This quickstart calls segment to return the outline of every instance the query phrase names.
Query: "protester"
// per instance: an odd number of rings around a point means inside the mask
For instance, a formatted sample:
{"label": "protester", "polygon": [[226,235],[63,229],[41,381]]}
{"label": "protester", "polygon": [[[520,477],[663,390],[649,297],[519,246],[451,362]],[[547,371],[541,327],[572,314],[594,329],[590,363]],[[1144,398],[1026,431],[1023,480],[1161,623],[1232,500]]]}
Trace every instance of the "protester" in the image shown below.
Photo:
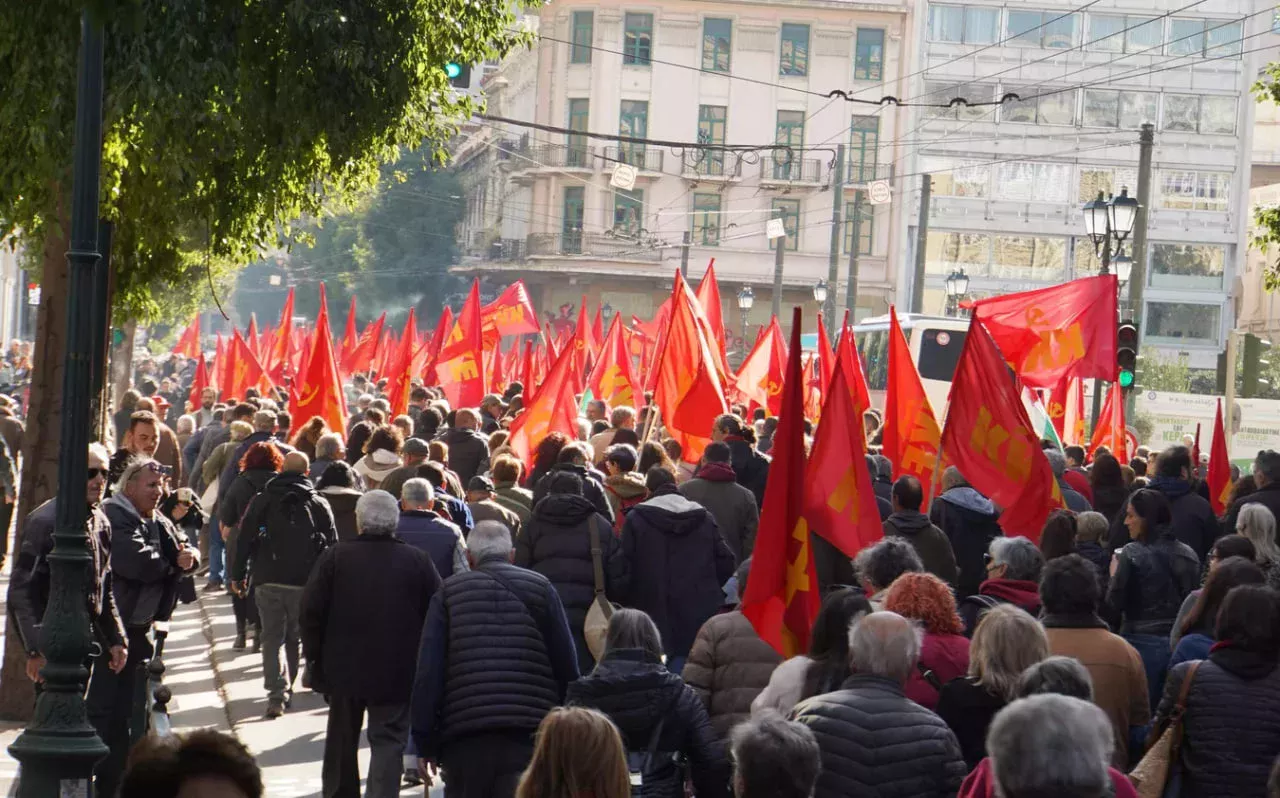
{"label": "protester", "polygon": [[1169,663],[1170,669],[1183,661],[1205,659],[1216,641],[1214,634],[1221,607],[1228,593],[1237,586],[1249,584],[1265,584],[1265,576],[1253,561],[1242,557],[1230,557],[1216,563],[1205,584],[1185,618],[1181,619],[1180,634]]}
{"label": "protester", "polygon": [[872,607],[879,610],[883,598],[881,594],[902,574],[910,572],[924,572],[924,566],[914,547],[907,541],[891,536],[861,550],[853,562],[853,570]]}
{"label": "protester", "polygon": [[733,790],[736,798],[811,798],[821,769],[821,752],[813,732],[802,724],[788,721],[776,713],[768,712],[734,727],[731,742],[731,758],[734,765]]}
{"label": "protester", "polygon": [[356,466],[366,454],[366,447],[376,427],[367,421],[361,420],[350,427],[345,447],[345,460],[349,465]]}
{"label": "protester", "polygon": [[603,463],[607,449],[614,443],[614,436],[618,430],[634,430],[636,426],[636,413],[633,407],[626,406],[619,406],[612,409],[610,413],[608,429],[590,437],[589,443],[595,455],[595,461],[597,465]]}
{"label": "protester", "polygon": [[1090,502],[1066,480],[1067,464],[1067,459],[1063,452],[1054,448],[1044,450],[1044,454],[1050,465],[1051,470],[1058,485],[1061,496],[1066,509],[1074,513],[1079,513],[1091,510]]}
{"label": "protester", "polygon": [[318,457],[317,448],[320,439],[329,432],[326,422],[322,417],[313,416],[297,433],[291,442],[293,447],[307,456],[310,461],[314,461]]}
{"label": "protester", "polygon": [[1091,798],[1107,795],[1113,784],[1107,768],[1112,746],[1106,718],[1099,709],[1086,701],[1062,695],[1044,694],[1018,700],[1000,712],[992,723],[988,742],[991,752],[990,768],[997,794],[1004,798],[1044,798],[1048,796]]}
{"label": "protester", "polygon": [[[279,471],[283,465],[283,457],[274,444],[259,442],[252,445],[243,457],[238,474],[218,504],[218,512],[221,536],[226,545],[229,581],[234,583],[233,570],[238,553],[237,546],[242,529],[241,520],[251,501]],[[232,646],[233,650],[242,650],[247,646],[246,632],[252,630],[254,653],[259,652],[262,643],[260,621],[256,603],[256,587],[251,584],[247,591],[240,591],[237,585],[232,587],[232,601],[236,625],[236,636]]]}
{"label": "protester", "polygon": [[465,495],[459,490],[455,495],[453,481],[443,466],[435,462],[429,462],[419,467],[419,476],[430,483],[434,491],[435,501],[434,510],[447,520],[451,521],[461,529],[465,539],[474,525],[474,520],[466,503],[459,497]]}
{"label": "protester", "polygon": [[594,669],[569,686],[566,700],[568,704],[590,707],[604,712],[616,724],[629,751],[654,753],[641,772],[643,795],[659,798],[683,798],[685,779],[676,761],[679,756],[688,761],[695,792],[700,797],[727,796],[730,768],[700,700],[682,680],[663,665],[663,642],[652,619],[637,609],[618,609],[610,619],[603,657]]}
{"label": "protester", "polygon": [[1238,515],[1236,527],[1238,533],[1253,543],[1256,553],[1256,562],[1265,575],[1268,585],[1275,589],[1280,589],[1280,547],[1276,542],[1276,518],[1266,506],[1260,503],[1244,504]]}
{"label": "protester", "polygon": [[735,473],[738,484],[748,488],[754,494],[758,506],[763,506],[764,492],[769,470],[769,460],[744,439],[745,430],[741,419],[731,414],[717,416],[711,431],[711,440],[725,442],[731,450],[731,465]]}
{"label": "protester", "polygon": [[1102,595],[1105,595],[1109,579],[1110,552],[1104,549],[1102,544],[1107,536],[1109,527],[1106,517],[1094,510],[1077,515],[1076,520],[1076,531],[1075,552],[1090,562],[1098,577]]}
{"label": "protester", "polygon": [[815,798],[835,798],[854,795],[901,796],[952,795],[958,788],[967,770],[955,735],[938,716],[903,695],[903,687],[917,667],[920,645],[916,631],[908,620],[894,613],[881,611],[856,619],[848,635],[850,675],[837,690],[808,699],[794,708],[794,720],[814,731],[821,753],[822,769],[814,794]]}
{"label": "protester", "polygon": [[401,511],[395,531],[397,536],[415,548],[429,555],[438,574],[443,579],[469,569],[465,539],[460,527],[435,512],[436,499],[434,487],[426,479],[414,478],[405,482],[402,490],[400,503]]}
{"label": "protester", "polygon": [[533,467],[525,483],[525,487],[535,491],[538,484],[558,463],[560,453],[570,441],[566,435],[559,431],[554,431],[547,434],[535,448],[534,454]]}
{"label": "protester", "polygon": [[985,743],[988,728],[997,712],[1015,698],[1018,678],[1026,668],[1048,656],[1048,644],[1045,631],[1032,615],[1012,604],[1002,603],[986,611],[972,636],[968,675],[946,683],[940,692],[937,713],[955,733],[968,768],[972,769],[987,754]]}
{"label": "protester", "polygon": [[917,552],[926,571],[952,586],[957,583],[958,573],[955,557],[948,537],[920,511],[924,496],[923,487],[915,476],[903,475],[890,486],[892,513],[883,523],[884,536],[896,536],[907,540]]}
{"label": "protester", "polygon": [[1095,456],[1089,475],[1092,494],[1092,504],[1094,509],[1106,516],[1114,531],[1117,519],[1123,518],[1123,509],[1128,491],[1119,461],[1107,452]]}
{"label": "protester", "polygon": [[[1223,562],[1232,557],[1238,557],[1250,562],[1256,562],[1256,550],[1250,540],[1237,533],[1217,539],[1210,551],[1207,563],[1208,576]],[[1185,620],[1203,592],[1202,587],[1191,591],[1183,601],[1170,633],[1170,650],[1175,650],[1182,635],[1182,630]],[[1211,631],[1216,620],[1216,616],[1207,619],[1207,628]]]}
{"label": "protester", "polygon": [[474,476],[485,473],[489,470],[489,449],[487,439],[479,430],[479,419],[476,411],[469,408],[461,408],[456,411],[453,425],[444,436],[444,442],[449,446],[448,467],[457,474],[461,482],[465,484]]}
{"label": "protester", "polygon": [[417,468],[428,460],[430,451],[428,442],[419,438],[409,438],[405,439],[400,453],[403,464],[386,474],[377,487],[389,493],[394,497],[400,498],[403,485],[409,479],[419,476]]}
{"label": "protester", "polygon": [[496,501],[496,494],[493,482],[488,476],[474,476],[467,485],[466,498],[468,508],[475,523],[487,520],[501,523],[511,529],[514,535],[518,537],[522,526],[519,516]]}
{"label": "protester", "polygon": [[276,410],[257,410],[253,416],[254,431],[236,447],[218,477],[220,486],[219,499],[223,499],[238,474],[242,469],[242,461],[249,448],[258,443],[270,443],[282,456],[293,450],[275,438],[278,417]]}
{"label": "protester", "polygon": [[753,493],[738,483],[731,463],[732,453],[729,446],[722,442],[712,442],[706,446],[695,476],[679,486],[680,493],[690,500],[704,507],[714,516],[722,536],[739,563],[751,556],[759,521],[759,510]]}
{"label": "protester", "polygon": [[315,445],[316,455],[311,464],[309,476],[318,484],[326,469],[332,464],[338,462],[346,462],[345,458],[346,452],[342,437],[338,433],[328,432],[320,436]]}
{"label": "protester", "polygon": [[987,553],[992,539],[1003,536],[1003,532],[997,523],[998,513],[993,503],[968,484],[956,467],[948,467],[942,475],[942,492],[932,503],[930,509],[930,521],[945,533],[950,542],[958,569],[957,596],[961,599],[976,594],[984,578],[984,558]]}
{"label": "protester", "polygon": [[493,458],[491,473],[494,486],[494,501],[516,514],[522,526],[528,523],[532,515],[533,493],[519,485],[523,470],[523,465],[519,459],[507,453]]}
{"label": "protester", "polygon": [[923,633],[918,664],[904,687],[905,695],[929,710],[936,709],[940,690],[948,682],[968,673],[970,641],[963,635],[963,624],[957,613],[954,598],[947,584],[931,573],[905,573],[894,581],[884,595],[883,609],[900,615],[920,625]]}
{"label": "protester", "polygon": [[338,540],[354,540],[358,533],[355,511],[356,505],[363,492],[358,488],[359,478],[354,469],[343,461],[334,461],[326,467],[319,478],[314,478],[317,491],[328,503],[333,514]]}
{"label": "protester", "polygon": [[1258,503],[1267,507],[1274,516],[1280,517],[1280,460],[1280,453],[1272,450],[1264,450],[1258,452],[1253,464],[1252,476],[1256,489],[1251,493],[1234,500],[1227,512],[1222,525],[1222,531],[1226,534],[1235,533],[1239,514],[1242,507],[1252,503]]}
{"label": "protester", "polygon": [[1068,510],[1056,510],[1050,513],[1043,526],[1039,543],[1039,548],[1045,562],[1075,552],[1078,533],[1077,518],[1075,514]]}
{"label": "protester", "polygon": [[247,747],[233,736],[210,729],[200,729],[189,733],[169,736],[145,735],[129,754],[127,769],[120,784],[118,798],[260,798],[265,795],[261,771]]}
{"label": "protester", "polygon": [[626,513],[647,498],[644,476],[635,471],[639,455],[634,446],[626,443],[614,443],[605,453],[603,464],[606,475],[604,482],[604,491],[614,517],[614,527],[620,530]]}
{"label": "protester", "polygon": [[627,752],[617,728],[604,713],[581,707],[559,707],[550,711],[541,722],[535,735],[535,746],[528,766],[522,775],[515,793],[516,798],[631,798],[631,789]]}
{"label": "protester", "polygon": [[1045,560],[1038,548],[1025,537],[992,539],[985,569],[988,578],[980,584],[977,594],[960,601],[959,612],[965,624],[966,635],[971,636],[983,612],[1000,604],[1008,603],[1019,607],[1035,617],[1041,609],[1038,586]]}
{"label": "protester", "polygon": [[[1150,481],[1150,488],[1164,495],[1169,504],[1171,518],[1170,531],[1176,539],[1188,545],[1196,554],[1200,561],[1204,561],[1212,544],[1221,534],[1218,521],[1208,501],[1195,492],[1192,483],[1193,468],[1191,460],[1191,452],[1184,446],[1173,446],[1160,453],[1156,463],[1156,477]],[[1119,548],[1128,542],[1126,535],[1113,536],[1110,547]]]}
{"label": "protester", "polygon": [[365,453],[355,465],[355,470],[363,479],[368,490],[378,489],[382,481],[404,464],[399,454],[403,445],[400,433],[395,427],[388,425],[381,425],[374,430],[364,448]]}
{"label": "protester", "polygon": [[141,456],[152,458],[170,469],[171,482],[175,485],[183,484],[183,461],[176,435],[156,414],[156,405],[150,399],[140,399],[131,417],[129,430],[125,437],[124,447]]}

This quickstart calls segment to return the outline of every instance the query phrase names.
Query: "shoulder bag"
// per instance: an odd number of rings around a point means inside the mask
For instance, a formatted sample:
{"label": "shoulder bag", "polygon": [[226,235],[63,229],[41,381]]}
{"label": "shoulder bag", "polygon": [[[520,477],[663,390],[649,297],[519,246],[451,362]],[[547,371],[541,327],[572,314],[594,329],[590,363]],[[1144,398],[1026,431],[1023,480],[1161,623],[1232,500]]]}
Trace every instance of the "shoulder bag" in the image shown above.
{"label": "shoulder bag", "polygon": [[602,551],[599,528],[593,519],[589,519],[589,527],[594,586],[594,595],[584,622],[583,635],[589,651],[597,662],[603,657],[609,621],[613,613],[613,608],[605,594],[605,586]]}
{"label": "shoulder bag", "polygon": [[1203,661],[1195,661],[1190,666],[1180,689],[1177,701],[1161,733],[1129,775],[1140,798],[1161,798],[1166,795],[1177,795],[1181,774],[1179,759],[1183,730],[1183,721],[1190,689],[1197,671]]}

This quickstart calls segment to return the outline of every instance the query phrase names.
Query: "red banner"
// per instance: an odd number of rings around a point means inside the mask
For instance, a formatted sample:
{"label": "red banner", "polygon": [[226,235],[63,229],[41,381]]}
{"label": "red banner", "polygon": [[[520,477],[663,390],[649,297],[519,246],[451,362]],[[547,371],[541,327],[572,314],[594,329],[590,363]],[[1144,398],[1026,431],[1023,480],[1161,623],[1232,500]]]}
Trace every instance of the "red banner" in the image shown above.
{"label": "red banner", "polygon": [[788,357],[778,319],[774,316],[740,367],[734,383],[738,400],[756,406],[764,407],[770,415],[780,415],[783,386],[783,377]]}
{"label": "red banner", "polygon": [[[1210,459],[1206,479],[1209,492],[1209,499],[1214,512],[1218,516],[1224,515],[1228,508],[1232,486],[1230,474],[1231,465],[1228,454],[1227,437],[1224,424],[1222,399],[1219,399],[1214,424],[1214,434],[1210,449]],[[1198,467],[1198,463],[1193,463],[1193,468]]]}
{"label": "red banner", "polygon": [[574,440],[577,435],[577,422],[578,414],[572,380],[573,352],[566,349],[555,362],[542,388],[512,423],[507,444],[528,468],[532,468],[535,448],[550,432],[559,431]]}
{"label": "red banner", "polygon": [[502,292],[495,301],[483,307],[481,311],[482,326],[486,332],[493,330],[501,337],[526,334],[534,334],[540,332],[538,319],[526,287],[522,280],[518,280]]}
{"label": "red banner", "polygon": [[654,367],[654,402],[660,410],[667,432],[683,446],[683,458],[688,462],[697,462],[709,440],[714,419],[728,410],[710,346],[699,323],[695,299],[683,277],[676,271],[671,302],[670,323]]}
{"label": "red banner", "polygon": [[346,428],[346,417],[344,396],[340,375],[331,337],[327,308],[322,285],[321,302],[311,347],[304,360],[304,369],[292,392],[291,405],[296,427],[300,427],[315,415],[323,418],[331,431],[344,433]]}
{"label": "red banner", "polygon": [[189,358],[195,358],[201,352],[200,339],[200,324],[198,313],[179,337],[172,350],[172,354],[177,354]]}
{"label": "red banner", "polygon": [[478,407],[485,394],[485,378],[482,372],[483,355],[482,330],[479,299],[479,283],[476,279],[449,336],[438,355],[435,370],[448,400],[453,408]]}
{"label": "red banner", "polygon": [[895,466],[897,476],[908,474],[918,478],[925,492],[923,511],[927,512],[935,485],[941,433],[896,313],[896,309],[891,305],[888,350],[888,373],[882,441],[882,452]]}
{"label": "red banner", "polygon": [[620,315],[615,313],[597,360],[587,380],[587,388],[595,398],[603,401],[611,407],[625,406],[636,408],[639,384],[634,374],[630,357],[626,347]]}
{"label": "red banner", "polygon": [[1128,449],[1128,438],[1125,417],[1125,404],[1122,392],[1117,383],[1112,383],[1099,416],[1097,427],[1093,432],[1089,447],[1090,453],[1096,452],[1099,446],[1104,446],[1123,464],[1127,464],[1132,454]]}

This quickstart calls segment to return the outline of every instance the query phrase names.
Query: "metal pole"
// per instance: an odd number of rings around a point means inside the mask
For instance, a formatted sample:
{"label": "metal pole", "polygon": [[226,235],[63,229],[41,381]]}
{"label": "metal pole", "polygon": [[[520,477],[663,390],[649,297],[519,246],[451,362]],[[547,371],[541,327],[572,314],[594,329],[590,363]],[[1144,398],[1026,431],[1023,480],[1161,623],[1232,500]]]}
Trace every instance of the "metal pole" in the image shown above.
{"label": "metal pole", "polygon": [[851,319],[856,323],[857,284],[859,275],[860,232],[863,192],[855,192],[854,206],[850,223],[853,228],[852,242],[849,257],[845,307]]}
{"label": "metal pole", "polygon": [[1237,331],[1233,329],[1228,331],[1226,353],[1225,406],[1223,418],[1227,453],[1229,462],[1232,438],[1234,405],[1236,394],[1235,386],[1237,367]]}
{"label": "metal pole", "polygon": [[682,276],[687,278],[688,273],[689,253],[691,243],[692,243],[690,231],[686,230],[683,235],[683,241],[681,249],[681,263],[680,268]]}
{"label": "metal pole", "polygon": [[838,144],[835,162],[835,171],[832,181],[832,220],[827,280],[828,286],[827,300],[822,304],[829,337],[835,337],[837,328],[834,309],[838,278],[840,249],[842,238],[841,218],[844,195],[844,188],[846,175],[845,162],[846,149],[844,144]]}
{"label": "metal pole", "polygon": [[774,239],[776,245],[771,309],[774,316],[781,316],[781,311],[784,261],[786,246],[786,235]]}
{"label": "metal pole", "polygon": [[931,177],[928,173],[921,176],[921,192],[917,228],[915,259],[910,309],[912,313],[921,313],[923,309],[923,298],[926,264],[926,248],[928,232],[931,195]]}
{"label": "metal pole", "polygon": [[30,724],[7,750],[21,763],[21,777],[17,791],[18,798],[52,798],[68,795],[89,795],[94,765],[109,753],[87,718],[84,695],[88,672],[84,665],[91,652],[92,636],[85,598],[91,561],[86,538],[86,504],[89,395],[93,337],[93,271],[98,259],[98,218],[102,127],[104,56],[104,23],[87,8],[82,13],[74,145],[74,167],[68,263],[67,321],[58,476],[58,498],[53,550],[48,557],[51,575],[49,601],[41,631],[40,650],[48,661],[42,672],[45,681]]}
{"label": "metal pole", "polygon": [[105,389],[109,342],[110,312],[110,268],[111,248],[114,225],[110,222],[100,219],[98,230],[98,246],[101,256],[94,267],[92,311],[93,319],[91,324],[93,336],[90,392],[91,420],[96,439],[105,433],[108,402]]}
{"label": "metal pole", "polygon": [[[1108,224],[1102,245],[1100,275],[1106,275],[1110,273],[1111,256],[1112,252],[1111,245],[1112,232],[1109,223]],[[1095,377],[1092,404],[1091,433],[1096,430],[1101,409],[1101,399],[1103,381]]]}
{"label": "metal pole", "polygon": [[1146,281],[1147,243],[1148,220],[1151,201],[1152,158],[1154,137],[1154,126],[1150,123],[1144,123],[1141,128],[1140,139],[1138,181],[1136,198],[1138,205],[1132,237],[1132,266],[1129,284],[1129,299],[1131,310],[1131,317],[1138,326],[1139,343],[1144,333],[1143,321],[1145,314],[1143,295]]}

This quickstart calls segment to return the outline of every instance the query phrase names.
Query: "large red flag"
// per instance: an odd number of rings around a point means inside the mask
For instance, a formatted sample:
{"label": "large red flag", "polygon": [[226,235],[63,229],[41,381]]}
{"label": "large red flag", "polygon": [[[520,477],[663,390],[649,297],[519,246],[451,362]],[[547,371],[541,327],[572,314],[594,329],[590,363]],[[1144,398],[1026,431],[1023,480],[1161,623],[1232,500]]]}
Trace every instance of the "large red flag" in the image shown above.
{"label": "large red flag", "polygon": [[521,279],[512,284],[493,302],[483,307],[481,311],[482,324],[486,333],[492,330],[500,337],[537,333],[540,332],[537,316],[526,287]]}
{"label": "large red flag", "polygon": [[1117,383],[1112,383],[1099,416],[1097,427],[1093,431],[1089,445],[1090,453],[1095,452],[1099,446],[1106,446],[1115,457],[1123,464],[1128,463],[1132,453],[1128,451],[1128,439],[1125,418],[1125,404],[1122,392]]}
{"label": "large red flag", "polygon": [[424,347],[427,365],[424,370],[428,378],[434,381],[435,364],[446,338],[452,331],[455,319],[451,307],[445,306],[430,337]]}
{"label": "large red flag", "polygon": [[339,345],[337,353],[340,364],[344,364],[351,352],[356,346],[359,340],[357,329],[357,300],[354,294],[350,298],[349,307],[343,337]]}
{"label": "large red flag", "polygon": [[811,628],[820,606],[819,589],[810,538],[810,527],[805,515],[806,479],[800,338],[802,323],[801,311],[797,307],[794,312],[791,343],[778,426],[774,436],[773,458],[765,491],[750,573],[743,597],[741,609],[759,636],[785,658],[807,652]]}
{"label": "large red flag", "polygon": [[567,348],[556,361],[541,388],[512,423],[507,444],[528,468],[532,468],[534,451],[539,443],[551,432],[560,431],[571,439],[577,436],[577,419],[578,415],[571,372],[575,353]]}
{"label": "large red flag", "polygon": [[695,299],[682,275],[676,271],[670,307],[670,322],[654,366],[654,399],[668,433],[682,445],[684,460],[691,463],[698,462],[709,439],[715,418],[728,410],[713,355],[699,323]]}
{"label": "large red flag", "polygon": [[782,381],[788,357],[778,319],[773,317],[740,368],[734,384],[739,399],[766,408],[770,415],[779,415],[781,407]]}
{"label": "large red flag", "polygon": [[821,311],[817,315],[818,352],[820,376],[820,385],[824,399],[828,392],[830,383],[834,374],[835,360],[835,355],[824,325],[824,318]]}
{"label": "large red flag", "polygon": [[925,495],[925,503],[922,509],[926,512],[933,493],[941,436],[940,429],[899,322],[894,305],[890,307],[890,321],[885,409],[882,439],[882,453],[895,465],[897,477],[908,473],[921,481]]}
{"label": "large red flag", "polygon": [[259,360],[263,359],[259,343],[256,321],[256,315],[251,313],[250,321],[245,336],[245,342],[249,348]]}
{"label": "large red flag", "polygon": [[192,384],[191,391],[189,396],[190,412],[198,412],[202,406],[201,400],[203,391],[210,386],[210,381],[204,352],[200,352],[196,372]]}
{"label": "large red flag", "polygon": [[[1225,430],[1222,399],[1218,399],[1214,426],[1213,438],[1210,448],[1210,459],[1206,480],[1209,491],[1209,499],[1215,515],[1222,516],[1227,512],[1232,487],[1230,473],[1231,464],[1229,460],[1227,441],[1227,434]],[[1198,466],[1198,462],[1192,466]]]}
{"label": "large red flag", "polygon": [[229,374],[230,360],[226,343],[219,331],[216,340],[214,370],[213,377],[214,385],[220,392],[220,398],[225,399],[232,398],[226,392],[226,387],[229,383]]}
{"label": "large red flag", "polygon": [[458,318],[436,359],[435,371],[447,398],[453,408],[477,408],[485,395],[485,378],[482,372],[483,356],[483,339],[479,295],[479,282],[475,280],[459,314]]}
{"label": "large red flag", "polygon": [[591,342],[592,350],[598,352],[603,342],[604,337],[603,318],[602,313],[603,309],[603,305],[597,305],[597,311],[592,321],[591,334]]}
{"label": "large red flag", "polygon": [[722,373],[726,377],[733,375],[727,364],[726,349],[726,336],[723,318],[723,310],[721,296],[714,268],[715,259],[712,258],[698,287],[696,295],[709,328],[709,342],[718,360]]}
{"label": "large red flag", "polygon": [[1006,359],[1027,387],[1052,389],[1064,377],[1115,379],[1116,369],[1117,277],[1113,274],[1079,279],[1053,287],[983,299],[972,303],[972,317],[982,322]]}
{"label": "large red flag", "polygon": [[248,388],[255,387],[264,393],[272,389],[272,383],[256,354],[242,337],[237,328],[234,332],[232,341],[228,347],[228,364],[226,396],[244,399]]}
{"label": "large red flag", "polygon": [[971,486],[1004,509],[998,521],[1008,536],[1024,536],[1037,543],[1049,511],[1062,507],[1061,495],[1047,459],[1039,445],[1039,435],[1033,431],[1017,388],[996,345],[984,326],[975,319],[971,321],[951,386],[946,424],[941,437],[941,445],[948,462],[957,466]]}
{"label": "large red flag", "polygon": [[573,378],[575,382],[575,393],[581,394],[585,386],[585,375],[596,357],[596,348],[593,343],[589,325],[587,319],[587,297],[583,295],[575,329],[571,341],[571,349],[575,353],[573,369]]}
{"label": "large red flag", "polygon": [[189,358],[195,358],[201,352],[200,339],[200,318],[198,313],[179,337],[171,352]]}
{"label": "large red flag", "polygon": [[646,390],[651,390],[655,388],[657,376],[655,368],[657,358],[663,346],[666,333],[671,321],[672,311],[672,301],[670,297],[660,306],[652,322],[645,323],[635,318],[637,330],[645,335],[647,350],[641,361],[641,366],[644,373],[642,377]]}
{"label": "large red flag", "polygon": [[620,314],[615,314],[601,348],[600,354],[587,380],[586,387],[595,399],[603,400],[611,407],[624,406],[636,408],[637,392],[639,385],[632,368],[631,358],[626,348]]}
{"label": "large red flag", "polygon": [[322,300],[311,348],[304,360],[304,368],[295,384],[296,388],[291,394],[291,407],[295,423],[300,426],[315,415],[323,418],[331,431],[342,433],[346,428],[346,417],[344,395],[337,360],[332,341],[326,303]]}
{"label": "large red flag", "polygon": [[295,362],[297,355],[294,348],[293,327],[294,303],[294,288],[290,287],[282,309],[279,326],[270,350],[264,354],[264,364],[274,381],[281,383],[294,376]]}
{"label": "large red flag", "polygon": [[532,396],[534,385],[534,353],[533,355],[534,341],[533,337],[525,340],[523,354],[518,379],[521,383],[523,388],[523,395]]}
{"label": "large red flag", "polygon": [[1060,381],[1049,393],[1049,400],[1046,408],[1050,419],[1061,441],[1068,445],[1084,443],[1084,408],[1083,381],[1074,377],[1067,377]]}
{"label": "large red flag", "polygon": [[844,325],[836,350],[836,363],[844,359],[849,363],[847,376],[856,406],[868,409],[872,407],[868,385],[863,371],[861,358],[858,354],[855,346],[853,328],[849,325],[848,314],[846,310]]}
{"label": "large red flag", "polygon": [[415,308],[411,306],[409,310],[396,358],[388,376],[388,399],[392,417],[407,413],[413,373],[413,362],[416,345],[416,325]]}
{"label": "large red flag", "polygon": [[374,367],[374,357],[381,341],[387,313],[383,312],[377,319],[368,325],[360,336],[355,346],[346,355],[342,364],[342,371],[349,374],[368,372]]}

